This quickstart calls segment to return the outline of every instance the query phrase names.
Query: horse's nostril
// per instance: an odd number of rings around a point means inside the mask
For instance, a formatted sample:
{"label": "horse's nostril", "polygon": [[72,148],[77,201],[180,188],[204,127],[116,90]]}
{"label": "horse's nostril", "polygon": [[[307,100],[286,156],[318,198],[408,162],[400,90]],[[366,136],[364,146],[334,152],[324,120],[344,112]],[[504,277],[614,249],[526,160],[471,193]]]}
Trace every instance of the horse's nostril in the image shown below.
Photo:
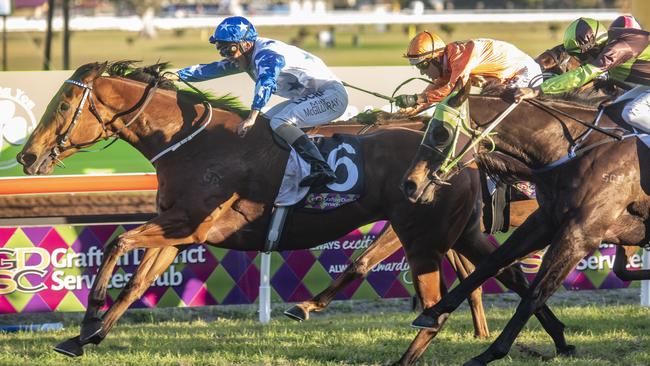
{"label": "horse's nostril", "polygon": [[417,188],[417,184],[411,180],[409,179],[408,179],[404,181],[403,186],[403,191],[405,195],[409,197],[413,196]]}
{"label": "horse's nostril", "polygon": [[17,161],[21,164],[26,167],[28,167],[35,163],[35,162],[37,158],[35,154],[29,153],[19,153],[17,157]]}

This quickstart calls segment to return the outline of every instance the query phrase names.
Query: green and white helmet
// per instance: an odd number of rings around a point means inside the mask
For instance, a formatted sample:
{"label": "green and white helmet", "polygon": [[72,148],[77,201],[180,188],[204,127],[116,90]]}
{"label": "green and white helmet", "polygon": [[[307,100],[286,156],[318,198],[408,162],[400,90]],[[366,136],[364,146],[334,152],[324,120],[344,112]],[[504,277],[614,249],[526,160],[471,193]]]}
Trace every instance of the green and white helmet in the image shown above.
{"label": "green and white helmet", "polygon": [[566,30],[564,34],[564,39],[563,43],[566,50],[571,53],[584,53],[595,47],[600,46],[606,43],[608,37],[607,28],[603,24],[596,20],[591,18],[579,18],[571,23]]}

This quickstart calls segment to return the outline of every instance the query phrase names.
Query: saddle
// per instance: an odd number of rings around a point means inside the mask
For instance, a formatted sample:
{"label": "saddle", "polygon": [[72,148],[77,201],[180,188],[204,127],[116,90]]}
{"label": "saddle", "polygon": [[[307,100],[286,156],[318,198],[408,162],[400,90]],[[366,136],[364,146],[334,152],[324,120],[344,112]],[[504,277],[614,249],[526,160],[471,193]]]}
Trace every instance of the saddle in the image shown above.
{"label": "saddle", "polygon": [[363,156],[360,142],[358,136],[334,134],[331,138],[316,137],[315,142],[321,153],[337,176],[337,181],[322,187],[299,187],[299,182],[310,173],[310,167],[295,151],[291,150],[285,169],[285,173],[277,196],[274,203],[274,208],[264,250],[266,252],[279,250],[283,228],[290,211],[297,210],[312,212],[322,212],[332,210],[358,200],[364,192],[365,182]]}

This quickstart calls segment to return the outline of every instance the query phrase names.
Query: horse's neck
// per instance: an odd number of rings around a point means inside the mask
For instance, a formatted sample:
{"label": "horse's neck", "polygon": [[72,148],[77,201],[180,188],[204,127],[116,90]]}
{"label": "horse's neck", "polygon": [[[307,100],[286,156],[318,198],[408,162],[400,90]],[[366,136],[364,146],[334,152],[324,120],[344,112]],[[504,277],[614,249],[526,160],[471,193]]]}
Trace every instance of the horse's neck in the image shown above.
{"label": "horse's neck", "polygon": [[[112,114],[109,118],[126,111],[131,111],[121,116],[118,123],[113,123],[110,127],[115,132],[119,132],[121,138],[125,140],[149,159],[155,156],[168,147],[187,137],[195,131],[211,117],[210,121],[205,131],[200,133],[211,135],[214,139],[214,144],[219,146],[219,140],[230,140],[239,139],[236,133],[237,126],[241,119],[237,114],[214,108],[207,110],[203,104],[185,99],[179,99],[176,91],[164,90],[157,90],[134,121],[133,118],[142,107],[134,107],[143,102],[146,97],[144,84],[128,80],[118,79],[110,79],[112,83],[110,87],[110,92],[120,96],[108,98],[100,96]],[[251,139],[257,140],[255,146],[271,145],[270,139],[261,134],[251,133]],[[108,88],[102,84],[97,90],[106,92]],[[236,150],[242,153],[242,148]],[[130,123],[129,127],[123,127]]]}
{"label": "horse's neck", "polygon": [[[528,103],[522,103],[495,129],[496,135],[494,139],[496,146],[496,150],[516,159],[532,169],[537,169],[548,165],[567,156],[571,148],[579,137],[585,132],[586,128],[571,119],[555,113],[552,114]],[[591,121],[597,113],[584,108],[576,107],[561,107],[561,109],[567,113],[583,120]],[[478,118],[483,124],[497,117],[482,112]],[[506,104],[502,102],[503,108],[493,106],[497,103],[485,104],[481,108],[491,108],[503,110]]]}

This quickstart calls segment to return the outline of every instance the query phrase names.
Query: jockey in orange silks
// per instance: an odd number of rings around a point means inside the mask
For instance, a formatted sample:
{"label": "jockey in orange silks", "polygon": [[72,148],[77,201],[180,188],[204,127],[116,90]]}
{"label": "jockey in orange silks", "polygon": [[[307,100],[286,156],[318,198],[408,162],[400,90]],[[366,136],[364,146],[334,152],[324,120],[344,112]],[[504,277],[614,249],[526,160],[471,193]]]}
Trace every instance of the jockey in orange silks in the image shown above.
{"label": "jockey in orange silks", "polygon": [[433,82],[421,94],[397,96],[396,103],[405,114],[414,115],[429,107],[445,98],[458,83],[476,82],[484,78],[496,79],[505,84],[515,87],[529,86],[531,82],[542,82],[540,66],[532,58],[513,45],[506,42],[489,39],[478,39],[454,42],[446,45],[440,37],[427,31],[422,31],[412,39],[404,56],[410,63],[418,68],[421,74],[429,77]]}

